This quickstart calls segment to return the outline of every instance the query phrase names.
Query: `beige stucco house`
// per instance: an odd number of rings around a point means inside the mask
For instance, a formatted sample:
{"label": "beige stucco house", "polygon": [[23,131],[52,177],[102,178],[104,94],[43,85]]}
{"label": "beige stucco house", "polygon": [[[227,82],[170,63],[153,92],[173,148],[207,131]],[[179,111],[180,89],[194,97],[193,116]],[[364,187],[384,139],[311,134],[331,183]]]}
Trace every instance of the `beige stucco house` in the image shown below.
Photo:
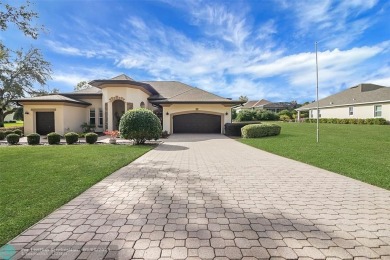
{"label": "beige stucco house", "polygon": [[[350,88],[338,93],[319,100],[319,118],[339,118],[343,119],[348,118],[357,118],[361,119],[374,118],[384,118],[388,121],[390,121],[390,87],[386,87],[368,83],[364,83]],[[300,117],[300,111],[309,111],[309,118],[317,118],[317,102],[312,103],[296,109],[298,112],[298,120]]]}
{"label": "beige stucco house", "polygon": [[70,131],[81,132],[81,125],[85,123],[97,126],[95,132],[102,132],[106,130],[117,130],[121,115],[130,109],[145,108],[152,110],[160,117],[163,127],[163,131],[170,133],[223,133],[225,123],[231,122],[231,107],[239,104],[242,102],[230,100],[180,82],[172,81],[136,81],[124,74],[111,79],[93,80],[89,84],[93,87],[70,93],[65,93],[36,97],[18,99],[17,102],[24,107],[24,134],[37,133],[44,135],[53,131],[62,134]]}

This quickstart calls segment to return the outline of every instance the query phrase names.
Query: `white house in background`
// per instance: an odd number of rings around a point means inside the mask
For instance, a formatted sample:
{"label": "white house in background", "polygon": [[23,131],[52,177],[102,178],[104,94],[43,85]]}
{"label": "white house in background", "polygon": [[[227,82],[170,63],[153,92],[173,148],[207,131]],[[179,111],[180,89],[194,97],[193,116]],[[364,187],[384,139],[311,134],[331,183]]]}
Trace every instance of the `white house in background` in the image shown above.
{"label": "white house in background", "polygon": [[[341,92],[319,100],[319,118],[339,118],[341,119],[350,118],[366,119],[369,118],[384,118],[388,121],[390,121],[390,87],[383,86],[367,83],[362,83],[362,84],[355,86]],[[312,103],[296,109],[298,112],[298,120],[300,117],[300,111],[309,111],[309,118],[317,118],[317,102]]]}
{"label": "white house in background", "polygon": [[117,130],[120,118],[125,111],[137,108],[145,108],[155,111],[162,121],[163,129],[169,133],[223,133],[225,123],[231,123],[231,107],[243,103],[239,101],[233,101],[183,83],[174,81],[136,81],[125,75],[120,75],[111,79],[95,80],[88,83],[94,87],[74,92],[19,99],[15,100],[24,107],[24,134],[37,133],[44,135],[51,132],[62,134],[71,131],[80,132],[82,123],[95,124],[97,133],[106,130]]}

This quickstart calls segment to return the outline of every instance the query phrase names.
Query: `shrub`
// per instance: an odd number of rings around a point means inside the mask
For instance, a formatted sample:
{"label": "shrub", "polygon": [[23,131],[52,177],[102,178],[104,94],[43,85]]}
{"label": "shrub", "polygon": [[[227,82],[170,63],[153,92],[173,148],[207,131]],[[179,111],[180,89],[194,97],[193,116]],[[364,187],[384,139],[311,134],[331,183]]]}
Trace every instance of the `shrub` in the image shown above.
{"label": "shrub", "polygon": [[32,133],[32,134],[27,135],[27,141],[29,145],[38,145],[40,142],[40,135],[36,133]]}
{"label": "shrub", "polygon": [[288,122],[292,119],[287,115],[280,115],[279,118],[280,120],[286,122]]}
{"label": "shrub", "polygon": [[49,133],[47,136],[48,142],[50,145],[59,144],[60,142],[61,137],[58,133],[52,132],[53,133]]}
{"label": "shrub", "polygon": [[0,131],[0,140],[4,140],[5,136],[5,133],[2,131]]}
{"label": "shrub", "polygon": [[73,144],[77,142],[79,137],[77,133],[73,132],[70,132],[65,134],[66,143],[69,144]]}
{"label": "shrub", "polygon": [[12,145],[18,144],[19,142],[20,136],[18,134],[12,133],[10,135],[9,133],[6,137],[8,143]]}
{"label": "shrub", "polygon": [[4,131],[5,138],[6,136],[7,138],[7,135],[15,133],[12,131],[14,130],[8,130]]}
{"label": "shrub", "polygon": [[274,121],[279,120],[279,115],[274,112],[266,110],[258,110],[255,115],[255,119],[261,121]]}
{"label": "shrub", "polygon": [[128,110],[122,117],[120,121],[119,128],[122,137],[128,139],[134,140],[135,144],[143,144],[147,140],[157,140],[161,136],[162,128],[161,123],[157,116],[151,111],[147,109],[141,108],[140,109]]}
{"label": "shrub", "polygon": [[92,144],[96,143],[98,139],[98,135],[95,133],[88,133],[86,134],[85,135],[86,143],[91,144]]}
{"label": "shrub", "polygon": [[293,113],[290,111],[286,109],[287,110],[283,110],[278,113],[279,116],[283,116],[281,115],[287,116],[291,119],[293,117]]}
{"label": "shrub", "polygon": [[[389,123],[383,118],[369,118],[365,119],[347,118],[322,118],[319,120],[321,124],[322,123],[342,124],[360,124],[379,125],[385,125]],[[305,119],[304,122],[309,123],[316,123],[316,119]]]}
{"label": "shrub", "polygon": [[246,110],[242,110],[237,114],[236,121],[240,122],[245,121],[251,121],[255,120],[256,111],[252,110],[250,110],[244,109]]}
{"label": "shrub", "polygon": [[243,138],[256,138],[268,136],[272,136],[279,135],[281,130],[281,127],[277,125],[273,124],[251,124],[253,125],[248,125],[244,127],[241,129]]}
{"label": "shrub", "polygon": [[84,123],[81,125],[80,126],[82,129],[83,133],[85,133],[94,132],[96,127],[95,125],[91,124],[89,124],[85,122],[86,123]]}
{"label": "shrub", "polygon": [[233,108],[231,113],[233,114],[231,114],[232,118],[232,120],[235,120],[237,117],[237,111],[234,109]]}
{"label": "shrub", "polygon": [[386,119],[382,118],[375,118],[374,120],[374,124],[379,125],[386,125],[387,123]]}
{"label": "shrub", "polygon": [[[230,136],[241,136],[241,131],[242,127],[243,127],[250,124],[256,124],[254,123],[226,123],[225,126],[225,135]],[[258,122],[257,124],[259,124]]]}
{"label": "shrub", "polygon": [[13,133],[18,134],[20,136],[22,136],[22,131],[19,129],[17,129],[13,131]]}
{"label": "shrub", "polygon": [[167,131],[163,131],[161,134],[161,138],[167,138],[169,135]]}

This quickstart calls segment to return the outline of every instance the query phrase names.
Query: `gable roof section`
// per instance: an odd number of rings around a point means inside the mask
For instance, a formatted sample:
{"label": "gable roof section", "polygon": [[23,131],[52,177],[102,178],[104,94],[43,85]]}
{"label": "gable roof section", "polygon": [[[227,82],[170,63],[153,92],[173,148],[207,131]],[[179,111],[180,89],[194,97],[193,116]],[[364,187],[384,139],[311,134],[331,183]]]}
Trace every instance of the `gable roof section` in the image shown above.
{"label": "gable roof section", "polygon": [[240,108],[243,109],[248,109],[254,107],[255,104],[259,102],[260,101],[247,101],[247,102],[243,104]]}
{"label": "gable roof section", "polygon": [[152,95],[156,95],[158,94],[155,89],[154,89],[148,84],[141,82],[136,81],[124,74],[115,77],[111,79],[100,79],[89,82],[89,84],[93,86],[93,87],[100,88],[104,85],[108,84],[127,85],[134,85],[142,88],[148,92]]}
{"label": "gable roof section", "polygon": [[[366,83],[362,83],[362,84],[352,87],[343,91],[319,100],[319,108],[343,106],[359,104],[370,103],[383,102],[390,101],[390,88],[378,85]],[[313,108],[317,108],[317,104],[318,103],[314,102],[307,105],[301,107],[295,110],[299,111],[304,110],[308,110]]]}
{"label": "gable roof section", "polygon": [[243,109],[247,109],[252,108],[261,107],[266,104],[271,103],[270,101],[263,99],[256,101],[249,101],[244,104],[239,108]]}
{"label": "gable roof section", "polygon": [[75,99],[58,94],[53,94],[55,95],[37,96],[38,97],[23,98],[17,99],[14,101],[21,102],[63,102],[76,104],[87,105],[91,105],[90,103],[83,101]]}
{"label": "gable roof section", "polygon": [[239,104],[243,102],[238,101],[233,101],[219,96],[201,89],[194,87],[188,85],[180,82],[174,81],[146,81],[146,83],[152,86],[159,94],[149,97],[150,102],[158,104],[163,103],[216,103]]}
{"label": "gable roof section", "polygon": [[102,90],[100,88],[94,87],[93,86],[85,89],[78,90],[70,93],[66,93],[68,94],[92,94],[96,95],[97,94],[101,94],[102,92]]}

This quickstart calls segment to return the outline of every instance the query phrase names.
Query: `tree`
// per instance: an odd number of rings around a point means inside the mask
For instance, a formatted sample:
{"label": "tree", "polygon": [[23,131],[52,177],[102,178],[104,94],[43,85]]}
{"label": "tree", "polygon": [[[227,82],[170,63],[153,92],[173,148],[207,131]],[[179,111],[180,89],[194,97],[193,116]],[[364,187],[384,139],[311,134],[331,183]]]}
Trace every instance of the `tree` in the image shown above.
{"label": "tree", "polygon": [[[41,91],[34,89],[34,84],[39,83],[42,87],[50,77],[51,70],[50,63],[44,60],[42,55],[38,49],[31,47],[26,53],[23,49],[15,51],[8,48],[0,40],[0,127],[2,127],[5,116],[12,113],[17,109],[13,104],[13,100],[17,98],[23,97],[27,94],[33,94]],[[38,33],[44,28],[31,25],[34,19],[38,18],[38,14],[30,10],[30,3],[28,0],[26,4],[19,7],[15,7],[0,2],[0,30],[4,31],[8,29],[9,24],[15,24],[25,35],[34,39],[38,39]]]}
{"label": "tree", "polygon": [[45,61],[38,49],[32,48],[24,54],[23,50],[15,52],[12,61],[10,58],[11,54],[7,53],[7,58],[0,66],[0,127],[2,127],[5,116],[14,112],[17,108],[12,106],[14,99],[20,98],[25,96],[25,94],[33,94],[37,92],[34,87],[34,83],[37,82],[43,86],[50,77],[51,70],[50,69],[50,63]]}
{"label": "tree", "polygon": [[246,96],[242,96],[242,94],[239,98],[240,101],[248,102],[248,97]]}
{"label": "tree", "polygon": [[87,83],[87,81],[83,81],[79,82],[74,88],[74,91],[78,91],[79,90],[91,88],[92,86]]}

